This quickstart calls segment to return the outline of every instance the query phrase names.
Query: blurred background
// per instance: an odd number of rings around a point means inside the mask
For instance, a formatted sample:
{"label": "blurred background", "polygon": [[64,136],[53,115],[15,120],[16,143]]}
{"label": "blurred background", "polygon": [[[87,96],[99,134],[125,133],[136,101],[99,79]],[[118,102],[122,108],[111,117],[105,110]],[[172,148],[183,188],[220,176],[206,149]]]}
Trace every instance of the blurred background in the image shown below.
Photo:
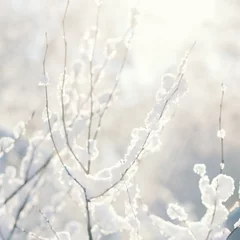
{"label": "blurred background", "polygon": [[[167,125],[162,135],[162,146],[160,152],[149,155],[142,163],[136,179],[139,183],[143,199],[150,207],[151,211],[161,216],[165,216],[167,203],[178,201],[189,208],[195,217],[201,217],[204,212],[198,187],[198,177],[192,170],[195,163],[205,163],[210,177],[214,177],[219,172],[220,154],[220,141],[217,137],[219,110],[222,82],[227,86],[223,110],[223,127],[226,131],[226,137],[224,141],[225,157],[225,173],[235,178],[237,189],[240,178],[239,153],[240,117],[240,70],[239,66],[240,48],[240,2],[235,0],[230,1],[224,0],[141,0],[139,6],[140,16],[139,23],[135,33],[131,51],[128,56],[126,65],[122,73],[116,100],[111,106],[106,115],[101,134],[101,153],[100,163],[104,159],[120,159],[125,153],[130,140],[130,133],[133,128],[142,126],[146,115],[153,105],[156,91],[160,86],[163,73],[175,73],[178,65],[194,41],[197,42],[191,54],[186,74],[189,85],[189,93],[180,101],[180,106],[171,122]],[[45,32],[48,32],[49,52],[46,66],[51,80],[50,91],[51,109],[58,107],[56,95],[56,85],[63,70],[63,57],[64,49],[61,23],[67,0],[3,0],[0,4],[0,102],[0,128],[5,132],[11,132],[14,126],[21,120],[26,121],[34,110],[36,113],[28,129],[27,136],[43,127],[41,116],[45,101],[43,89],[38,86],[42,72],[42,66],[45,44]],[[95,25],[96,17],[96,3],[90,0],[71,0],[66,20],[66,36],[68,43],[68,58],[67,71],[71,70],[74,64],[81,56],[80,41],[85,32]],[[103,63],[103,46],[107,38],[115,38],[124,34],[128,26],[129,10],[137,3],[127,0],[105,0],[100,13],[99,29],[101,34],[97,45],[95,63]],[[113,76],[121,62],[121,53],[111,65],[106,74],[106,81],[111,88],[114,80]],[[238,197],[237,190],[235,195],[226,205],[231,206]]]}

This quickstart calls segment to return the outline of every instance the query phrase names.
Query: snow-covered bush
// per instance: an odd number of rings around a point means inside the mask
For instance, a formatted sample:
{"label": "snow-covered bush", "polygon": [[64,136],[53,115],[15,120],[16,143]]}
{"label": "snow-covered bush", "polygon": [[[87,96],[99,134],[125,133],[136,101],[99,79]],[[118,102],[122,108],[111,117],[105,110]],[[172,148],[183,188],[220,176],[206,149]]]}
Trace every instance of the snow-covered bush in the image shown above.
{"label": "snow-covered bush", "polygon": [[[99,33],[98,20],[103,1],[96,1],[97,15],[96,26],[90,28],[82,38],[82,49],[80,58],[72,68],[67,68],[68,58],[68,43],[65,28],[65,20],[67,16],[69,2],[68,0],[62,23],[64,49],[64,67],[57,88],[57,99],[61,107],[52,107],[49,95],[49,87],[53,82],[47,73],[48,41],[46,32],[46,46],[43,64],[43,72],[39,79],[39,85],[42,89],[45,100],[45,107],[42,112],[44,127],[28,138],[26,149],[19,163],[14,166],[10,164],[6,167],[0,178],[0,239],[42,239],[71,240],[126,239],[132,240],[149,239],[203,240],[226,239],[233,229],[227,229],[224,223],[230,213],[224,204],[234,192],[234,182],[231,177],[223,174],[224,164],[223,157],[220,166],[220,174],[210,180],[206,173],[206,165],[196,164],[193,171],[199,175],[199,187],[203,205],[207,208],[201,219],[194,221],[188,216],[188,212],[177,203],[170,203],[166,210],[170,219],[164,219],[151,213],[141,197],[140,189],[134,178],[147,155],[160,150],[161,146],[161,133],[173,116],[182,97],[187,93],[188,89],[185,74],[188,59],[192,48],[187,52],[176,71],[164,75],[161,80],[161,86],[157,91],[154,105],[147,114],[143,126],[132,130],[130,143],[124,155],[116,162],[106,167],[99,168],[98,160],[101,153],[99,145],[101,141],[100,134],[106,113],[115,97],[124,67],[131,48],[133,38],[138,22],[138,7],[131,9],[129,25],[124,35],[118,38],[108,40],[102,54],[103,58],[103,64],[96,64],[95,55]],[[17,146],[17,142],[25,133],[28,122],[21,122],[14,128],[12,136],[2,136],[0,140],[0,158],[4,158]],[[119,48],[123,52],[121,62],[115,74],[115,78],[110,88],[104,83],[106,69],[119,53]],[[222,143],[225,136],[225,131],[219,126],[218,136]]]}

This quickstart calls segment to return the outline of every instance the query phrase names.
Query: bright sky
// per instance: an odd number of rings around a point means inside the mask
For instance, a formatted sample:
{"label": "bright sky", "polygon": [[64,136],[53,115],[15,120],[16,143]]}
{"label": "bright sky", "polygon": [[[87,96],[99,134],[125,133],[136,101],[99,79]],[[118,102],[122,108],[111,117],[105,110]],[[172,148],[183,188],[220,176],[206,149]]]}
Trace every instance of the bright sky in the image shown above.
{"label": "bright sky", "polygon": [[145,1],[147,0],[142,0],[141,3],[142,13],[146,12],[147,15],[161,19],[168,24],[175,24],[176,28],[183,25],[187,27],[196,24],[200,23],[207,19],[211,19],[215,17],[216,5],[216,0],[151,0]]}
{"label": "bright sky", "polygon": [[[198,39],[199,34],[199,30],[204,22],[215,20],[217,12],[216,0],[140,0],[140,22],[137,34],[136,35],[136,44],[135,42],[136,50],[136,58],[138,63],[138,67],[144,71],[146,64],[150,67],[156,68],[156,59],[161,59],[164,61],[158,64],[160,73],[162,68],[164,69],[169,66],[174,62],[177,52],[181,51],[184,47],[188,46],[190,47],[193,42]],[[150,77],[147,73],[152,72],[149,68],[148,71],[140,73],[142,80],[150,81]]]}

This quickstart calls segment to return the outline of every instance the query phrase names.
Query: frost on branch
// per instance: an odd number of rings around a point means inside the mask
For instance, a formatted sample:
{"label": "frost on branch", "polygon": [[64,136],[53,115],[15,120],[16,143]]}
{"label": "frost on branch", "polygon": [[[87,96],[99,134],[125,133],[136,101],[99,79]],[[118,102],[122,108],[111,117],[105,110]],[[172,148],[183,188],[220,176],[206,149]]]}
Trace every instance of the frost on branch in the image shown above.
{"label": "frost on branch", "polygon": [[150,112],[149,112],[145,121],[146,127],[151,130],[155,130],[159,132],[163,130],[165,124],[169,122],[173,115],[179,102],[180,98],[184,96],[186,93],[188,89],[186,80],[184,76],[169,74],[164,75],[164,76],[162,80],[162,84],[158,91],[157,90],[156,98],[156,102],[154,106]]}
{"label": "frost on branch", "polygon": [[[80,176],[71,168],[74,177],[76,177],[83,185],[87,190],[88,196],[94,198],[103,195],[100,193],[113,196],[116,191],[121,192],[125,190],[125,187],[122,181],[128,184],[135,175],[138,170],[139,161],[148,154],[152,152],[158,151],[161,145],[161,132],[174,114],[180,98],[187,92],[186,79],[181,74],[183,73],[178,73],[170,84],[168,89],[164,90],[161,85],[156,96],[156,103],[150,112],[149,112],[145,121],[145,126],[133,130],[131,136],[131,141],[123,158],[113,166],[99,171],[92,176],[87,178]],[[78,152],[82,155],[81,159],[83,164],[86,165],[86,154],[81,146],[78,151],[76,146],[76,152]],[[117,183],[118,189],[110,186]],[[106,99],[101,101],[108,101],[109,96],[106,94]],[[98,152],[94,150],[97,156]],[[76,170],[80,170],[77,166]]]}
{"label": "frost on branch", "polygon": [[177,204],[170,203],[172,204],[169,204],[167,211],[168,216],[172,219],[172,220],[177,219],[180,221],[184,221],[187,220],[188,216],[183,208],[181,207]]}
{"label": "frost on branch", "polygon": [[[173,74],[169,73],[168,73],[163,76],[161,82],[162,80],[162,86],[161,93],[166,93],[170,91],[176,80],[177,76]],[[161,96],[157,97],[160,98],[161,98]],[[160,92],[159,93],[160,95]]]}
{"label": "frost on branch", "polygon": [[49,117],[50,120],[52,116],[52,112],[48,109],[45,108],[42,113],[42,118],[43,122],[47,122]]}
{"label": "frost on branch", "polygon": [[219,130],[218,129],[217,136],[219,138],[224,139],[226,135],[226,131],[223,129]]}
{"label": "frost on branch", "polygon": [[205,224],[211,225],[210,227],[212,228],[217,226],[227,219],[227,215],[228,217],[228,212],[227,208],[222,204],[227,201],[232,195],[234,191],[234,181],[231,177],[224,175],[220,174],[213,179],[211,183],[210,182],[209,178],[206,176],[200,179],[199,183],[199,187],[201,192],[202,198],[201,196],[202,202],[206,207],[207,211],[202,220]]}
{"label": "frost on branch", "polygon": [[118,44],[121,42],[121,38],[115,38],[113,39],[108,39],[104,50],[105,55],[109,61],[110,60],[112,59],[116,56]]}
{"label": "frost on branch", "polygon": [[[161,145],[161,134],[164,128],[174,115],[180,99],[187,92],[186,81],[183,75],[186,69],[187,55],[183,60],[176,74],[165,74],[157,92],[154,105],[146,117],[145,124],[141,127],[133,129],[130,138],[130,142],[124,154],[111,165],[105,168],[94,164],[101,160],[99,152],[101,145],[96,131],[100,129],[98,122],[114,97],[114,92],[120,77],[116,71],[116,81],[110,91],[103,84],[103,79],[110,71],[104,70],[110,60],[115,57],[119,44],[125,45],[126,59],[138,21],[139,12],[136,7],[131,9],[130,18],[130,26],[121,38],[111,39],[105,43],[105,59],[99,59],[103,54],[95,54],[95,47],[103,43],[96,44],[96,40],[99,40],[99,27],[97,23],[85,33],[82,39],[80,53],[81,59],[76,62],[72,70],[67,69],[69,65],[68,37],[65,28],[65,19],[69,2],[68,0],[62,25],[64,34],[65,60],[62,73],[57,86],[57,100],[60,106],[60,111],[55,114],[49,111],[53,106],[47,94],[49,79],[44,67],[44,73],[39,85],[44,86],[46,104],[42,116],[45,129],[29,139],[27,151],[18,170],[9,167],[1,177],[1,187],[0,191],[1,203],[5,203],[2,209],[4,218],[10,215],[8,222],[12,228],[12,230],[2,225],[3,219],[1,219],[0,225],[4,227],[4,235],[9,236],[13,231],[17,238],[19,233],[14,229],[17,224],[24,224],[28,217],[35,227],[36,232],[45,233],[47,223],[44,219],[29,216],[31,212],[38,211],[40,207],[49,222],[51,234],[46,233],[46,239],[68,240],[83,239],[100,240],[111,234],[116,234],[119,238],[132,240],[151,239],[151,233],[145,234],[152,220],[156,225],[160,224],[160,234],[156,235],[157,240],[162,233],[167,238],[173,233],[172,239],[192,239],[199,229],[205,234],[208,229],[203,222],[191,223],[185,210],[177,204],[169,204],[168,213],[171,218],[181,222],[182,226],[166,221],[150,214],[147,206],[143,204],[138,186],[133,182],[141,163],[148,154],[159,150]],[[25,130],[20,124],[14,132],[17,139]],[[46,50],[43,66],[45,63],[48,44],[46,42]],[[97,1],[99,11],[102,1]],[[9,150],[11,144],[2,149]],[[227,196],[221,195],[221,199],[225,200]],[[69,217],[73,217],[77,219],[73,221]],[[124,67],[124,61],[119,65]],[[92,161],[94,167],[90,167]]]}
{"label": "frost on branch", "polygon": [[97,142],[95,140],[91,139],[89,139],[89,148],[90,160],[92,161],[96,159],[98,157],[99,153],[98,149],[97,148]]}
{"label": "frost on branch", "polygon": [[235,188],[234,185],[234,181],[232,177],[226,175],[220,174],[212,180],[212,184],[217,190],[217,196],[219,200],[219,201],[226,202],[233,194]]}
{"label": "frost on branch", "polygon": [[7,153],[13,149],[15,140],[13,138],[9,137],[3,137],[1,138],[0,139],[0,157],[1,157],[5,154],[3,153]]}
{"label": "frost on branch", "polygon": [[214,234],[212,240],[227,240],[227,239],[231,232],[228,230],[230,229],[224,228]]}
{"label": "frost on branch", "polygon": [[234,182],[232,178],[228,176],[221,174],[217,175],[211,182],[206,173],[206,167],[202,164],[196,164],[194,167],[194,171],[201,176],[199,182],[199,186],[201,194],[202,203],[206,206],[206,212],[200,220],[195,222],[191,221],[188,217],[184,209],[177,204],[170,204],[167,213],[172,220],[176,219],[185,223],[180,225],[169,222],[159,217],[152,215],[150,217],[153,223],[159,228],[161,235],[162,235],[170,239],[187,240],[185,239],[194,240],[206,240],[204,239],[213,240],[226,240],[226,239],[230,232],[228,229],[222,227],[225,220],[227,219],[229,212],[223,204],[225,202],[231,197],[234,191]]}
{"label": "frost on branch", "polygon": [[203,164],[195,164],[193,169],[195,173],[200,175],[202,178],[206,173],[206,166]]}
{"label": "frost on branch", "polygon": [[26,123],[25,123],[22,121],[18,123],[13,130],[13,132],[15,139],[17,139],[21,136],[25,134],[26,130]]}

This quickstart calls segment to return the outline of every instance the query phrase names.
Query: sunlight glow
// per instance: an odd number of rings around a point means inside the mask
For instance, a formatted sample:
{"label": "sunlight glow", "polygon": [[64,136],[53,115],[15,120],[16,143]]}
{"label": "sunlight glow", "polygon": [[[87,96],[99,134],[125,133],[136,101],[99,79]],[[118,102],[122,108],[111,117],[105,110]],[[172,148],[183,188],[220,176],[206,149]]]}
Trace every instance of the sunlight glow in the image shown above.
{"label": "sunlight glow", "polygon": [[[144,79],[149,82],[150,75],[149,77],[150,68],[154,69],[155,68],[161,72],[168,67],[175,63],[176,57],[176,53],[190,46],[194,41],[198,41],[199,37],[201,37],[202,31],[204,24],[215,21],[217,13],[217,7],[216,0],[141,0],[140,9],[140,18],[139,27],[137,32],[135,49],[136,51],[136,60],[139,64],[138,68],[145,69],[141,67],[148,65],[148,71],[144,73],[144,69],[139,76]],[[164,59],[161,63],[157,62],[156,59]]]}
{"label": "sunlight glow", "polygon": [[141,4],[143,14],[146,13],[150,17],[157,18],[166,24],[174,25],[176,29],[183,27],[190,27],[196,24],[201,24],[204,20],[209,20],[215,17],[216,5],[216,0],[151,0],[147,1],[142,1],[142,6]]}

